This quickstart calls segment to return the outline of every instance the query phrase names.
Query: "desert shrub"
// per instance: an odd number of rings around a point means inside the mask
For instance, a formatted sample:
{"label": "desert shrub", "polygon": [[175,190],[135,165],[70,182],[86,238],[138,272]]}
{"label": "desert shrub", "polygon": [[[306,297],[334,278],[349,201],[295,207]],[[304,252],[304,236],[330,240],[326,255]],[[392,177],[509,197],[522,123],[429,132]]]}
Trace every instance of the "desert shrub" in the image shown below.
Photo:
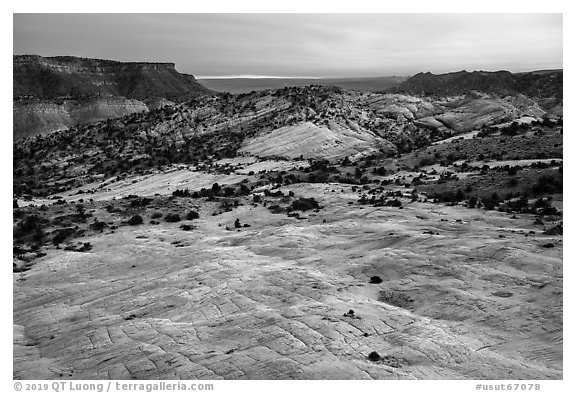
{"label": "desert shrub", "polygon": [[161,218],[162,217],[162,213],[160,212],[154,212],[151,216],[152,220],[153,219]]}
{"label": "desert shrub", "polygon": [[385,206],[394,207],[402,207],[402,202],[398,199],[394,199],[386,201]]}
{"label": "desert shrub", "polygon": [[375,350],[368,355],[369,360],[373,361],[374,362],[378,361],[382,358],[381,357]]}
{"label": "desert shrub", "polygon": [[127,223],[132,226],[139,225],[143,223],[143,218],[139,215],[134,215],[129,219]]}
{"label": "desert shrub", "polygon": [[79,203],[80,204],[76,204],[76,209],[78,218],[84,219],[89,216],[90,215],[86,213],[86,209],[84,205]]}
{"label": "desert shrub", "polygon": [[461,189],[457,189],[456,191],[449,190],[449,191],[440,192],[433,194],[430,195],[430,197],[436,199],[441,202],[448,203],[455,203],[461,201],[465,199],[465,194]]}
{"label": "desert shrub", "polygon": [[549,235],[563,235],[563,223],[561,222],[548,229],[544,232],[544,234]]}
{"label": "desert shrub", "polygon": [[507,168],[506,169],[507,173],[511,176],[515,176],[520,168],[519,166],[511,166]]}
{"label": "desert shrub", "polygon": [[490,198],[484,197],[486,198],[482,198],[482,203],[485,209],[488,210],[494,210],[497,206],[500,203]]}
{"label": "desert shrub", "polygon": [[197,219],[199,218],[199,214],[197,212],[193,211],[189,211],[186,215],[186,220],[192,220]]}
{"label": "desert shrub", "polygon": [[93,247],[90,242],[84,242],[86,243],[78,244],[71,244],[66,247],[65,250],[70,251],[85,252],[90,251]]}
{"label": "desert shrub", "polygon": [[369,282],[373,284],[378,284],[383,282],[382,278],[378,276],[373,276],[371,277]]}
{"label": "desert shrub", "polygon": [[243,184],[241,184],[239,189],[237,193],[239,194],[237,195],[249,195],[251,191],[249,187],[247,185]]}
{"label": "desert shrub", "polygon": [[560,213],[556,208],[551,205],[551,200],[550,198],[546,199],[540,198],[535,201],[531,207],[531,211],[536,214],[545,215],[560,215]]}
{"label": "desert shrub", "polygon": [[509,187],[516,187],[519,183],[518,178],[514,177],[513,177],[509,179],[507,183]]}
{"label": "desert shrub", "polygon": [[173,196],[178,197],[190,197],[191,195],[189,190],[187,189],[182,189],[184,190],[176,189],[172,194]]}
{"label": "desert shrub", "polygon": [[467,207],[470,208],[475,208],[477,206],[478,202],[478,198],[474,196],[473,196],[469,198],[467,202]]}
{"label": "desert shrub", "polygon": [[182,224],[180,227],[181,229],[185,231],[189,231],[193,229],[193,226],[186,224]]}
{"label": "desert shrub", "polygon": [[164,218],[166,222],[178,222],[181,220],[180,216],[176,213],[168,213]]}
{"label": "desert shrub", "polygon": [[107,205],[105,208],[108,213],[113,213],[121,211],[115,207],[116,206],[111,205]]}
{"label": "desert shrub", "polygon": [[543,194],[545,193],[549,194],[556,193],[563,193],[563,181],[560,173],[559,176],[547,175],[543,175],[539,177],[536,183],[532,188],[533,192],[536,194]]}
{"label": "desert shrub", "polygon": [[106,223],[97,219],[95,219],[94,222],[89,225],[90,229],[101,231],[108,226]]}
{"label": "desert shrub", "polygon": [[383,167],[375,167],[372,172],[373,174],[382,176],[386,176],[388,173],[388,171]]}
{"label": "desert shrub", "polygon": [[524,195],[522,196],[516,200],[511,200],[506,203],[506,204],[511,211],[518,212],[526,212],[526,211],[528,207],[528,198]]}
{"label": "desert shrub", "polygon": [[272,214],[280,214],[285,212],[285,209],[278,205],[272,205],[268,207],[268,208]]}
{"label": "desert shrub", "polygon": [[153,199],[149,198],[135,198],[130,202],[130,206],[133,207],[145,207],[151,203]]}
{"label": "desert shrub", "polygon": [[320,207],[319,203],[313,198],[304,198],[300,197],[298,200],[293,201],[291,205],[290,206],[290,210],[296,210],[305,211],[313,209],[319,209]]}
{"label": "desert shrub", "polygon": [[41,219],[39,216],[35,215],[31,214],[33,215],[28,215],[24,220],[18,223],[18,226],[23,233],[30,233],[34,231],[39,227]]}
{"label": "desert shrub", "polygon": [[20,209],[15,209],[17,210],[13,210],[13,217],[14,219],[18,219],[22,218],[25,214],[25,212],[24,211]]}

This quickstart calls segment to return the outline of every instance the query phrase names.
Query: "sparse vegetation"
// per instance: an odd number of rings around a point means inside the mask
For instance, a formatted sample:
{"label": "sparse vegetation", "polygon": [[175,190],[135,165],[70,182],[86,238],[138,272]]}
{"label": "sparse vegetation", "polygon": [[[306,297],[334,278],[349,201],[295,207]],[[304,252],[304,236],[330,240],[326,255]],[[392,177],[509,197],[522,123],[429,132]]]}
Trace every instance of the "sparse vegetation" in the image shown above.
{"label": "sparse vegetation", "polygon": [[414,301],[411,297],[401,291],[386,289],[380,291],[378,299],[380,301],[397,307],[406,308],[412,308]]}

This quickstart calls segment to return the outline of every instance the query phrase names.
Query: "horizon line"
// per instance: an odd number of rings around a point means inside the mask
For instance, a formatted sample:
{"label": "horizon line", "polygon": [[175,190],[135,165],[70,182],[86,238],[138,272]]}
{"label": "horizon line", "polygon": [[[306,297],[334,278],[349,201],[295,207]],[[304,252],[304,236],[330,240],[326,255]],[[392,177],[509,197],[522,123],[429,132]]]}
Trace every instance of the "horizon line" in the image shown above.
{"label": "horizon line", "polygon": [[195,75],[195,79],[323,79],[324,77],[299,76],[283,76],[263,75],[241,74],[239,75],[232,75],[210,76],[205,76],[207,75],[199,76]]}
{"label": "horizon line", "polygon": [[476,72],[484,72],[493,73],[505,71],[514,74],[529,73],[543,71],[563,71],[563,67],[555,67],[553,68],[538,68],[526,71],[513,71],[506,69],[494,70],[494,71],[478,69],[469,70],[465,69],[457,71],[451,71],[439,73],[428,71],[420,71],[416,73],[407,75],[395,74],[372,76],[293,76],[256,75],[249,74],[231,75],[221,75],[217,76],[203,75],[202,76],[194,75],[195,79],[199,80],[214,79],[302,79],[309,80],[336,79],[355,79],[388,78],[394,78],[392,77],[403,78],[410,77],[420,73],[430,73],[438,75],[462,72],[462,71],[471,73]]}

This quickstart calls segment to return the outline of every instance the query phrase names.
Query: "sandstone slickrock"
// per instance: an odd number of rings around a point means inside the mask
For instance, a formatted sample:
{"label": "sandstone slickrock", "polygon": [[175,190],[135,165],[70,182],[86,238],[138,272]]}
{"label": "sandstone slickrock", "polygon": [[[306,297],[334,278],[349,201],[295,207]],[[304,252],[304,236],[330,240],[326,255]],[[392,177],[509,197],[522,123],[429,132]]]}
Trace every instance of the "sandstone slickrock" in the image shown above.
{"label": "sandstone slickrock", "polygon": [[291,126],[286,126],[253,138],[246,140],[244,146],[238,151],[260,157],[282,157],[291,159],[301,157],[305,159],[311,158],[336,160],[346,157],[355,157],[371,155],[378,153],[390,154],[396,151],[395,146],[383,140],[373,133],[362,129],[353,130],[332,121],[326,126],[318,126],[310,122],[304,122]]}
{"label": "sandstone slickrock", "polygon": [[[512,220],[500,212],[471,211],[465,208],[415,203],[403,209],[348,206],[355,193],[332,193],[333,184],[303,184],[287,187],[300,195],[317,197],[325,209],[304,221],[270,213],[265,207],[243,206],[213,218],[203,206],[193,231],[180,231],[178,223],[118,229],[114,234],[87,237],[94,247],[86,254],[55,249],[39,260],[32,270],[14,275],[14,377],[28,379],[156,379],[325,379],[549,379],[562,378],[562,244],[553,236],[524,237],[524,230],[532,225],[528,217]],[[413,300],[409,306],[387,304],[378,294],[383,290],[403,294]],[[224,230],[219,224],[231,225],[237,219],[252,225],[237,232]],[[386,361],[372,362],[367,356],[375,350]],[[369,285],[368,278],[378,275],[384,282]],[[499,290],[511,293],[508,297],[494,296]],[[355,318],[342,315],[353,308]],[[440,235],[423,234],[431,228]],[[555,248],[540,247],[553,241]]]}

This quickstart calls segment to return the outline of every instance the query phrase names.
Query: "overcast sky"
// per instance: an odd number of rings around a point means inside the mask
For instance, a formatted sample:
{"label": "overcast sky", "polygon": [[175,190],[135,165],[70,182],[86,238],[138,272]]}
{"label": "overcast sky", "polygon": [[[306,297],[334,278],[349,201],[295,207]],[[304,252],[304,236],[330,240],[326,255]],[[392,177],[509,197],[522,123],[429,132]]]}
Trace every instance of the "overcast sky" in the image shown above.
{"label": "overcast sky", "polygon": [[198,77],[250,75],[296,77],[340,77],[406,75],[428,71],[438,73],[465,70],[509,70],[514,72],[562,67],[562,14],[14,14],[14,54],[37,54],[45,56],[68,55],[129,61],[173,62],[179,72],[192,74]]}

